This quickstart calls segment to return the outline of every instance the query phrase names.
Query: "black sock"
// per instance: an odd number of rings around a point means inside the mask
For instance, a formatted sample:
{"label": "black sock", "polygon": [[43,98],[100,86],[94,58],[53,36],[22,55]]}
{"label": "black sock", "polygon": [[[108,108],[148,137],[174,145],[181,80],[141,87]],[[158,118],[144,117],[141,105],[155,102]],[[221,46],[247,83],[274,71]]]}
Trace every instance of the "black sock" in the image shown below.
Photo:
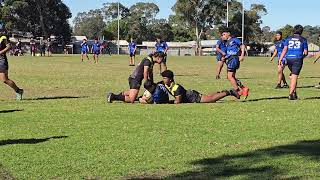
{"label": "black sock", "polygon": [[125,97],[122,92],[117,95],[114,95],[114,99],[120,101],[125,101]]}

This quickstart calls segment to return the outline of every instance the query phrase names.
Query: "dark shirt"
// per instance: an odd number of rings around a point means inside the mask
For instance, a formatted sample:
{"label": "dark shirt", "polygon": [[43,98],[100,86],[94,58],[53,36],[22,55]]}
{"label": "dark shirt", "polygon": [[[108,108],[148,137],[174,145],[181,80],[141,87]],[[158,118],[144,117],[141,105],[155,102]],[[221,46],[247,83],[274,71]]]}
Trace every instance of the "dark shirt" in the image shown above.
{"label": "dark shirt", "polygon": [[139,82],[143,82],[142,81],[144,78],[144,67],[147,66],[149,67],[149,74],[152,73],[154,63],[152,58],[153,57],[149,56],[145,58],[138,64],[138,65],[134,71],[130,76],[130,77],[135,79]]}

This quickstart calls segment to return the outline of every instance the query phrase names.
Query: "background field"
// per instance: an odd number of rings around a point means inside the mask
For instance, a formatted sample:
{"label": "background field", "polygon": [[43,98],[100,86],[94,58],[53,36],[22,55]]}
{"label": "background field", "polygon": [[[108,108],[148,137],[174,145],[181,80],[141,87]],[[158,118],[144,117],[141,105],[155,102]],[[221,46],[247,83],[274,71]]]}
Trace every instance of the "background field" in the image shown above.
{"label": "background field", "polygon": [[[226,178],[241,179],[314,179],[320,176],[320,142],[319,119],[320,91],[312,87],[320,81],[319,65],[314,65],[307,59],[301,76],[298,91],[300,101],[287,101],[288,89],[275,90],[276,80],[276,63],[268,63],[268,58],[247,58],[237,76],[251,88],[251,95],[247,101],[235,100],[229,97],[218,103],[212,104],[156,105],[125,104],[121,103],[107,104],[105,98],[107,91],[117,92],[128,88],[127,78],[134,68],[127,66],[127,56],[103,56],[99,65],[86,62],[81,64],[78,56],[57,56],[48,58],[32,57],[10,57],[10,75],[25,91],[25,101],[16,102],[14,93],[4,85],[0,85],[0,179],[137,179],[141,178],[198,179]],[[229,82],[224,78],[218,81],[214,79],[215,65],[215,57],[169,57],[168,67],[176,72],[176,81],[188,88],[193,88],[203,93],[207,93],[231,88]],[[155,77],[159,81],[158,66],[155,66]]]}

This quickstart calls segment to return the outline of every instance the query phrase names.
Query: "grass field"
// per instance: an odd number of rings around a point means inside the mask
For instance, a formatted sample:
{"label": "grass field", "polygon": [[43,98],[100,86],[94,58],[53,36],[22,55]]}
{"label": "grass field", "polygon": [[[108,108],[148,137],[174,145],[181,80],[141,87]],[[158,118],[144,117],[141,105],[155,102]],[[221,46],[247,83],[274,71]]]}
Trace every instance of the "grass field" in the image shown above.
{"label": "grass field", "polygon": [[[307,59],[300,79],[298,93],[300,101],[287,101],[288,89],[276,90],[276,64],[269,63],[267,58],[247,58],[237,76],[251,88],[251,95],[246,102],[229,97],[215,104],[149,105],[115,103],[107,105],[105,97],[107,91],[117,92],[128,88],[127,78],[134,68],[128,66],[127,56],[103,57],[100,64],[80,63],[78,56],[57,56],[48,58],[32,57],[10,57],[10,74],[12,79],[25,89],[25,100],[18,102],[14,101],[15,95],[7,86],[0,85],[0,179],[147,179],[151,178],[182,179],[320,179],[320,120],[320,91],[312,87],[320,81],[319,65],[314,65]],[[168,65],[176,74],[176,81],[188,88],[192,88],[204,93],[214,92],[225,89],[230,89],[231,85],[225,78],[218,81],[214,79],[215,63],[214,57],[170,57]],[[156,79],[161,80],[156,66]]]}

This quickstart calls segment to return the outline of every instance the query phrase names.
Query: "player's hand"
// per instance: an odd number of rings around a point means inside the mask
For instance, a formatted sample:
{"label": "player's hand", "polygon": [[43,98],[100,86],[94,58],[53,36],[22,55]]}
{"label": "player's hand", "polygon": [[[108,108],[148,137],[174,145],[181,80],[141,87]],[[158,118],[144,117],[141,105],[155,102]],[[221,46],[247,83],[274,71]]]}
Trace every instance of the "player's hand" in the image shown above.
{"label": "player's hand", "polygon": [[315,64],[316,64],[317,60],[316,60],[312,63]]}
{"label": "player's hand", "polygon": [[274,59],[272,58],[270,58],[270,62],[273,62]]}
{"label": "player's hand", "polygon": [[282,67],[283,67],[283,65],[282,60],[279,60],[278,65]]}

